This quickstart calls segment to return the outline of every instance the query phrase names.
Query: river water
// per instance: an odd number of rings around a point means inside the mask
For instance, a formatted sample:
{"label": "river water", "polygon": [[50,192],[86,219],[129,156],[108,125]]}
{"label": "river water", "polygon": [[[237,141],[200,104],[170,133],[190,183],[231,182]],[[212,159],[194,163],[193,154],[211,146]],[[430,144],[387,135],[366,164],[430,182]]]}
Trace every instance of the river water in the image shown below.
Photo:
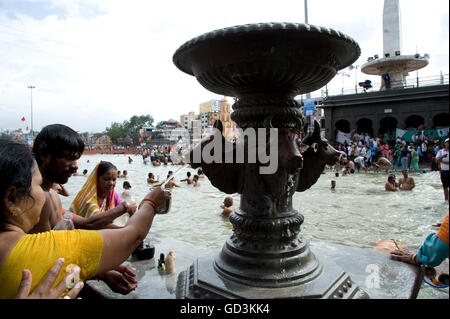
{"label": "river water", "polygon": [[[415,180],[416,186],[412,191],[388,192],[384,191],[384,185],[388,175],[384,173],[357,173],[352,175],[336,177],[334,173],[330,171],[320,177],[315,185],[305,192],[294,194],[294,208],[304,216],[305,220],[301,228],[301,235],[312,241],[322,241],[354,247],[372,249],[379,240],[393,238],[407,245],[409,249],[415,250],[420,246],[427,235],[438,230],[432,224],[442,221],[448,209],[448,203],[444,202],[443,192],[438,172],[409,173]],[[193,176],[197,171],[185,165],[176,175],[176,180],[180,187],[172,189],[172,207],[168,214],[156,216],[151,230],[186,242],[212,249],[220,248],[232,232],[232,226],[228,219],[221,216],[220,206],[227,195],[214,188],[206,177],[200,180],[200,187],[196,188],[179,180],[186,177],[186,172],[190,171]],[[134,161],[128,164],[128,155],[114,155],[98,154],[96,155],[83,155],[78,162],[79,174],[85,169],[90,173],[100,160],[110,161],[121,171],[128,170],[128,179],[118,178],[116,188],[119,194],[123,191],[122,182],[126,180],[132,185],[131,193],[137,204],[150,189],[146,181],[149,171],[159,176],[164,181],[169,170],[175,171],[181,167],[171,165],[156,167],[144,164],[141,156],[130,156]],[[62,197],[63,207],[67,209],[87,178],[83,176],[73,176],[65,186],[70,193],[70,197]],[[424,283],[419,293],[419,298],[433,298],[448,295],[449,290],[432,288]],[[239,194],[233,194],[234,205],[239,206]],[[336,181],[336,191],[332,192],[330,188],[331,179]],[[401,177],[401,172],[396,172],[397,180]]]}

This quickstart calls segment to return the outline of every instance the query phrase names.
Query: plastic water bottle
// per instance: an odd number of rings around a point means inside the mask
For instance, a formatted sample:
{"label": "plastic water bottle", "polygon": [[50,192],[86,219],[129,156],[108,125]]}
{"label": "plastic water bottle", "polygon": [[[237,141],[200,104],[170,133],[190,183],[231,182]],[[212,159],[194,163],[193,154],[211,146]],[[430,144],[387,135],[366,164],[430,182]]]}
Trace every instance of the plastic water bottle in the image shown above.
{"label": "plastic water bottle", "polygon": [[54,226],[53,230],[71,230],[75,228],[73,223],[72,218],[73,214],[69,211],[65,211],[65,212],[62,219]]}
{"label": "plastic water bottle", "polygon": [[160,255],[160,259],[158,259],[158,264],[157,268],[160,274],[163,274],[165,271],[165,258],[164,253],[161,253]]}

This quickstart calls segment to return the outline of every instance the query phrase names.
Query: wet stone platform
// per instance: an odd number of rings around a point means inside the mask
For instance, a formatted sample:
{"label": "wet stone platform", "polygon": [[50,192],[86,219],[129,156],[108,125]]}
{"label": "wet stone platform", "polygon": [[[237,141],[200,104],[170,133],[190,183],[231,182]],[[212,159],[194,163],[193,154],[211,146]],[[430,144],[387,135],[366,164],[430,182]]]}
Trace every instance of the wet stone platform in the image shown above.
{"label": "wet stone platform", "polygon": [[[310,248],[320,261],[330,259],[350,275],[351,279],[373,299],[399,299],[416,298],[422,279],[421,268],[391,259],[388,253],[363,248],[351,247],[323,242],[310,242]],[[219,254],[217,249],[211,250],[156,233],[150,232],[147,237],[146,242],[153,244],[155,248],[155,254],[152,259],[144,260],[138,260],[135,256],[126,262],[136,274],[139,286],[127,296],[112,292],[104,282],[95,280],[87,280],[87,289],[92,289],[107,298],[130,299],[175,299],[178,274],[188,269],[191,264],[198,258]],[[175,266],[175,273],[170,275],[160,274],[157,269],[158,258],[162,252],[166,255],[172,249],[176,255]]]}

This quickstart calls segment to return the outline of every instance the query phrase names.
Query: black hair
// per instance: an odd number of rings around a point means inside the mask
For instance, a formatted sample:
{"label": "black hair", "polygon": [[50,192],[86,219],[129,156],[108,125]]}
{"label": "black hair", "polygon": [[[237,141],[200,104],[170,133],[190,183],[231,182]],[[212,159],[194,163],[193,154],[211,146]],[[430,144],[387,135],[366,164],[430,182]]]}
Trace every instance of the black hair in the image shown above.
{"label": "black hair", "polygon": [[33,152],[36,160],[39,164],[41,160],[40,156],[49,154],[58,158],[65,156],[64,151],[72,152],[71,156],[80,157],[84,150],[84,143],[79,134],[69,127],[61,124],[52,124],[43,128],[34,141]]}
{"label": "black hair", "polygon": [[190,177],[191,175],[191,173],[189,172],[187,172],[187,176]]}
{"label": "black hair", "polygon": [[123,184],[123,188],[127,187],[131,188],[131,186],[129,182],[128,181],[124,181]]}
{"label": "black hair", "polygon": [[154,174],[150,172],[149,174],[148,172],[148,178],[151,178],[153,175]]}
{"label": "black hair", "polygon": [[393,174],[391,174],[388,176],[388,180],[392,180],[396,178],[397,177]]}
{"label": "black hair", "polygon": [[[25,145],[3,140],[0,140],[0,198],[3,199],[8,188],[12,186],[16,188],[18,196],[23,196],[32,197],[30,193],[31,191],[32,177],[34,173],[34,159],[32,154],[28,148]],[[0,215],[0,220],[2,219],[2,215]]]}
{"label": "black hair", "polygon": [[113,164],[111,162],[105,161],[101,161],[98,167],[97,172],[97,178],[105,174],[108,170],[113,169],[117,171],[117,167]]}
{"label": "black hair", "polygon": [[200,179],[199,178],[199,176],[198,175],[194,175],[193,179],[194,178]]}

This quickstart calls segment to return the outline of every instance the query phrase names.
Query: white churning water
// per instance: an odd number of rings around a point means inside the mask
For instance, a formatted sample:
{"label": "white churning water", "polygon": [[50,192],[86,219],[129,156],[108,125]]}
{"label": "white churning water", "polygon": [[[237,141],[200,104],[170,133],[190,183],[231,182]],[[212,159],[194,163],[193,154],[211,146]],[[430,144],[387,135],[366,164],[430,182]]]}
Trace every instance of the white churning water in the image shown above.
{"label": "white churning water", "polygon": [[[381,239],[395,239],[402,242],[413,250],[417,249],[428,234],[438,230],[430,225],[443,220],[448,209],[448,203],[444,202],[442,188],[438,172],[409,173],[415,179],[416,187],[411,191],[387,192],[383,189],[388,176],[384,173],[358,173],[348,176],[335,177],[334,172],[329,171],[321,176],[315,185],[308,190],[294,195],[294,208],[304,216],[305,220],[301,228],[301,235],[312,241],[324,241],[349,246],[371,249]],[[193,244],[213,249],[220,248],[232,232],[232,226],[227,218],[222,217],[220,207],[226,194],[213,187],[207,178],[200,179],[200,187],[196,188],[179,180],[186,177],[186,172],[190,171],[193,177],[197,171],[187,166],[177,173],[176,181],[181,187],[172,189],[172,207],[168,214],[156,216],[151,230]],[[142,156],[131,156],[133,163],[128,164],[128,155],[99,155],[83,155],[78,162],[78,172],[88,169],[88,175],[100,160],[111,161],[120,171],[127,170],[129,178],[117,180],[116,189],[120,195],[123,190],[123,181],[128,180],[132,187],[131,192],[137,204],[150,189],[146,181],[150,171],[164,181],[169,170],[176,171],[180,166],[164,165],[157,167],[143,164]],[[61,197],[65,208],[69,208],[71,202],[86,180],[85,176],[73,176],[65,186],[70,193],[70,197]],[[419,297],[431,298],[439,292],[425,285],[421,290]],[[239,195],[233,193],[234,205],[239,206]],[[336,180],[336,191],[332,192],[330,188],[331,180]],[[396,172],[397,181],[401,176],[401,172]]]}

